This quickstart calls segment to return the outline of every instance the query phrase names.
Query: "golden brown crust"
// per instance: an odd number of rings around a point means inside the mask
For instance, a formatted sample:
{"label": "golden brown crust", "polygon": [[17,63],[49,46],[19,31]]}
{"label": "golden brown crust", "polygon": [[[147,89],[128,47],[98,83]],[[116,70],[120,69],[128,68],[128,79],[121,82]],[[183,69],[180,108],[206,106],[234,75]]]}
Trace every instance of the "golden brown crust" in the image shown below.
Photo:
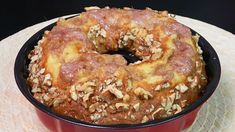
{"label": "golden brown crust", "polygon": [[[44,36],[37,47],[28,55],[31,60],[29,67],[30,74],[28,80],[35,98],[44,104],[52,108],[55,112],[81,120],[99,124],[131,124],[142,123],[151,120],[163,118],[178,113],[193,102],[199,98],[199,94],[207,82],[205,72],[205,67],[200,48],[197,44],[198,36],[192,36],[189,29],[172,18],[168,16],[167,12],[159,12],[149,9],[143,10],[139,10],[127,8],[123,9],[110,8],[89,8],[89,10],[80,14],[79,16],[66,20],[60,19],[55,27],[50,31],[45,32]],[[125,59],[119,55],[110,55],[105,53],[112,50],[114,51],[121,48],[125,48],[143,60],[128,65]]]}

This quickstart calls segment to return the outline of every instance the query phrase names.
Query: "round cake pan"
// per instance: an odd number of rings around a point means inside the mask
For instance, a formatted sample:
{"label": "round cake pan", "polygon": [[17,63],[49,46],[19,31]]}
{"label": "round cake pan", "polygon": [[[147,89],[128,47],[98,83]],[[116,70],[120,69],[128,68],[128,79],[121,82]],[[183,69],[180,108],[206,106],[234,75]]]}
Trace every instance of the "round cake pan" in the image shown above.
{"label": "round cake pan", "polygon": [[[201,97],[189,106],[179,113],[169,117],[159,120],[155,120],[151,121],[141,124],[127,125],[129,124],[109,125],[104,125],[92,124],[74,119],[72,118],[63,116],[56,113],[33,98],[29,85],[27,83],[28,72],[27,68],[30,61],[27,57],[30,51],[34,49],[34,47],[41,38],[46,30],[51,30],[55,23],[54,23],[42,29],[32,36],[23,46],[20,50],[17,56],[15,61],[15,65],[14,69],[15,79],[19,89],[22,93],[28,100],[31,104],[35,106],[36,112],[41,122],[50,130],[59,132],[63,131],[78,132],[86,131],[93,132],[117,131],[129,131],[140,132],[161,131],[165,131],[178,132],[183,130],[189,127],[194,121],[197,115],[199,110],[202,106],[213,93],[217,87],[220,79],[221,70],[220,63],[219,59],[215,51],[211,45],[201,36],[199,40],[199,45],[203,51],[203,58],[206,64],[206,71],[208,78],[208,83],[205,88],[201,95]],[[193,34],[197,34],[195,31],[191,30]]]}

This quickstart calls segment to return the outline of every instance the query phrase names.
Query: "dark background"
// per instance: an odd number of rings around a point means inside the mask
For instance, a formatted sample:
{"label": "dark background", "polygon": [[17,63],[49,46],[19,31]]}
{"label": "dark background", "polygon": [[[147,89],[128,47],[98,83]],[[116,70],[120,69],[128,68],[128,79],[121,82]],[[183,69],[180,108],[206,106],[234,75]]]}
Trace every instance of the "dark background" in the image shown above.
{"label": "dark background", "polygon": [[78,13],[82,11],[84,7],[89,6],[96,5],[102,7],[106,6],[115,7],[123,7],[125,6],[137,8],[142,8],[149,7],[153,9],[162,10],[167,10],[171,13],[189,17],[203,21],[217,26],[222,28],[235,34],[235,0],[184,0],[186,1],[178,0],[108,0],[110,1],[104,0],[62,0],[64,1],[56,0],[19,0],[15,1],[11,0],[5,1],[0,1],[0,40],[24,28],[35,24],[44,21],[60,16]]}

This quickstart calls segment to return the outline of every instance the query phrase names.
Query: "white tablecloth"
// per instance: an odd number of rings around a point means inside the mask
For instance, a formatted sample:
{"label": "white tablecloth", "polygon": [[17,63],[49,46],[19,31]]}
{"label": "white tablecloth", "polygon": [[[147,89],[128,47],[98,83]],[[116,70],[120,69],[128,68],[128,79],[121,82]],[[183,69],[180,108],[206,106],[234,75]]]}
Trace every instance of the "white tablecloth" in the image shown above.
{"label": "white tablecloth", "polygon": [[[176,16],[177,20],[193,29],[199,33],[208,40],[210,44],[214,47],[218,54],[221,62],[222,72],[221,80],[219,85],[216,91],[200,111],[197,119],[192,126],[185,131],[201,132],[212,131],[216,131],[230,132],[235,131],[235,99],[233,98],[235,95],[235,35],[215,26],[196,20],[180,16]],[[32,132],[41,132],[48,131],[42,124],[38,119],[34,112],[34,108],[23,96],[18,89],[15,81],[13,71],[15,58],[19,50],[26,41],[35,33],[42,28],[53,22],[54,22],[58,19],[54,19],[49,21],[43,22],[27,28],[0,41],[0,110],[0,131],[7,131],[11,132],[15,131],[19,132],[23,131]]]}

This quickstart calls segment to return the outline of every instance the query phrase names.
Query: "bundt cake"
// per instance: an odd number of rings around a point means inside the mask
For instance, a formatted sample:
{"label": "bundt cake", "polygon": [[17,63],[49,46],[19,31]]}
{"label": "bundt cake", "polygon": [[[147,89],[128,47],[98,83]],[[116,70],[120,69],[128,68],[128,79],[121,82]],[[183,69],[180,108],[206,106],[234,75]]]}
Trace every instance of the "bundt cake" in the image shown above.
{"label": "bundt cake", "polygon": [[[143,123],[151,120],[160,119],[179,113],[181,111],[200,97],[200,93],[207,83],[207,77],[205,71],[205,64],[202,57],[202,51],[197,42],[199,37],[198,35],[193,36],[189,28],[179,23],[165,11],[157,11],[147,8],[143,10],[128,8],[119,9],[106,7],[101,9],[97,7],[89,7],[86,12],[81,13],[77,16],[67,19],[60,18],[51,31],[46,31],[42,38],[28,56],[30,62],[28,66],[29,74],[27,79],[30,86],[32,94],[38,101],[51,108],[54,112],[86,122],[106,125],[113,124],[132,124]],[[123,50],[138,58],[138,61],[132,62],[127,61],[121,54],[109,53]]]}

